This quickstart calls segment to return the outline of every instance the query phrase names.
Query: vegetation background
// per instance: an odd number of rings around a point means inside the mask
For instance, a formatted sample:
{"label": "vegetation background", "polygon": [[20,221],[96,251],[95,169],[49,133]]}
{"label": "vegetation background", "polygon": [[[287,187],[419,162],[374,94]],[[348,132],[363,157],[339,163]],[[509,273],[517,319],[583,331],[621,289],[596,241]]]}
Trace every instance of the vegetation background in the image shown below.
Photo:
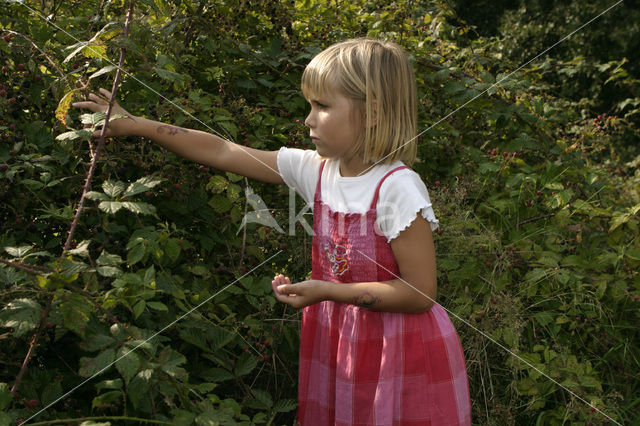
{"label": "vegetation background", "polygon": [[[640,6],[637,1],[503,0],[492,1],[136,0],[128,34],[123,31],[129,1],[4,0],[0,2],[0,302],[0,423],[63,424],[293,424],[296,404],[298,312],[274,302],[269,283],[276,271],[304,280],[310,270],[310,238],[297,221],[290,227],[288,189],[261,184],[183,160],[144,139],[126,138],[108,141],[100,153],[83,126],[98,126],[105,117],[69,110],[69,103],[113,82],[121,50],[124,66],[116,97],[129,112],[177,125],[217,132],[239,143],[258,148],[310,147],[302,121],[307,109],[299,89],[300,74],[312,56],[335,41],[362,35],[394,40],[411,54],[419,85],[421,139],[416,169],[428,186],[442,228],[437,235],[439,302],[448,309],[461,337],[467,360],[475,425],[637,424],[639,407],[640,241],[638,226],[640,207],[640,60]],[[243,215],[265,207],[244,193],[249,188],[261,198],[283,231],[253,223],[241,228]],[[81,196],[87,201],[74,221]],[[83,191],[92,164],[91,185]]]}

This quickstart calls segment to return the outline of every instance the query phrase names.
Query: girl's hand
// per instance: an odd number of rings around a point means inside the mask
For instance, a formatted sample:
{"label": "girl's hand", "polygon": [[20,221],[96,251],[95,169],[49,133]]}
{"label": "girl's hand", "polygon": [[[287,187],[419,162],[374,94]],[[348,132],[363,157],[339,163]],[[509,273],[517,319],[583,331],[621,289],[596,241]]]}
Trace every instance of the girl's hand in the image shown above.
{"label": "girl's hand", "polygon": [[314,280],[310,280],[292,284],[289,278],[281,274],[276,276],[272,282],[272,286],[276,299],[281,302],[286,303],[295,308],[302,308],[319,302],[324,300],[323,285],[322,281]]}
{"label": "girl's hand", "polygon": [[[131,135],[133,132],[133,126],[135,121],[135,117],[122,108],[118,103],[114,101],[111,116],[118,115],[125,115],[127,118],[110,119],[105,137],[110,137]],[[92,93],[87,97],[92,101],[85,101],[75,102],[70,105],[76,108],[86,108],[93,112],[102,112],[106,113],[109,104],[108,100],[111,96],[111,92],[101,87],[100,91],[105,97]],[[93,138],[98,138],[101,133],[100,129],[92,134]]]}

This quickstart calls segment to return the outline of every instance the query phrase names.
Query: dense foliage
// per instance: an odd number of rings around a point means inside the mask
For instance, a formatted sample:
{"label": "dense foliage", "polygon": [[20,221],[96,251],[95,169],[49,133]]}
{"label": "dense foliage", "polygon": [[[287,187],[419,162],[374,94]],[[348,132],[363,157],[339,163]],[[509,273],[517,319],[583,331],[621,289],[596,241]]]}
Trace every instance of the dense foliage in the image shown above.
{"label": "dense foliage", "polygon": [[[360,35],[395,40],[411,54],[419,85],[421,135],[416,169],[427,183],[441,226],[437,236],[439,302],[448,310],[460,334],[468,365],[474,418],[476,424],[595,424],[634,421],[640,401],[639,351],[640,295],[640,167],[638,81],[627,70],[629,57],[599,62],[591,56],[549,60],[545,55],[512,75],[521,63],[550,45],[532,32],[535,43],[517,46],[511,37],[469,37],[470,28],[445,2],[301,1],[243,0],[142,0],[135,3],[135,18],[126,37],[121,34],[128,1],[0,1],[0,200],[0,284],[0,424],[11,424],[38,414],[31,422],[147,422],[161,424],[292,424],[296,405],[298,312],[275,303],[269,284],[276,271],[303,280],[310,271],[310,238],[295,217],[302,209],[285,187],[275,187],[191,163],[139,137],[110,140],[105,146],[69,251],[62,252],[95,148],[82,126],[95,126],[104,117],[69,110],[69,103],[101,87],[111,87],[120,49],[126,51],[118,99],[129,112],[169,123],[210,131],[255,148],[309,147],[302,122],[307,108],[298,88],[301,71],[312,56],[332,42]],[[267,207],[275,222],[242,226],[245,215]]]}

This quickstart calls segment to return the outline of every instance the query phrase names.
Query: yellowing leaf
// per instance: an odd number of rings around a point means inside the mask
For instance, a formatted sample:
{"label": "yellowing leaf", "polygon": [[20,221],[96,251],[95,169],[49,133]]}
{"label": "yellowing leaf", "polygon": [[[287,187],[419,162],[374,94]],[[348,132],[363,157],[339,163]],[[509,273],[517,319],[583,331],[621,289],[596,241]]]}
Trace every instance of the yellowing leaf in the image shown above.
{"label": "yellowing leaf", "polygon": [[64,125],[66,126],[66,117],[74,97],[74,89],[65,95],[60,101],[55,113],[55,117]]}
{"label": "yellowing leaf", "polygon": [[101,42],[97,42],[88,45],[82,49],[82,53],[85,57],[90,58],[97,58],[106,59],[106,44]]}

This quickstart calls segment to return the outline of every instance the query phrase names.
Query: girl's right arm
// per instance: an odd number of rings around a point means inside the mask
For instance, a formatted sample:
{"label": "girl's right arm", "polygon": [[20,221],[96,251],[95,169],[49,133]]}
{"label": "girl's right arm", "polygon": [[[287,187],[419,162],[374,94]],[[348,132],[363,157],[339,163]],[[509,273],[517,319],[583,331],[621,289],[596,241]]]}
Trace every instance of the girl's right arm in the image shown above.
{"label": "girl's right arm", "polygon": [[[265,151],[238,145],[212,134],[202,131],[182,128],[143,118],[134,116],[115,103],[112,113],[128,116],[127,118],[111,120],[108,125],[107,136],[138,136],[150,139],[181,156],[202,164],[266,182],[283,184],[284,182],[278,171],[277,162],[278,151]],[[76,102],[72,106],[79,108],[86,108],[94,112],[106,112],[109,101],[94,94],[90,94],[89,99],[95,102],[88,101]],[[99,89],[105,96],[110,97],[110,92],[104,89]],[[98,130],[93,137],[100,136]]]}

